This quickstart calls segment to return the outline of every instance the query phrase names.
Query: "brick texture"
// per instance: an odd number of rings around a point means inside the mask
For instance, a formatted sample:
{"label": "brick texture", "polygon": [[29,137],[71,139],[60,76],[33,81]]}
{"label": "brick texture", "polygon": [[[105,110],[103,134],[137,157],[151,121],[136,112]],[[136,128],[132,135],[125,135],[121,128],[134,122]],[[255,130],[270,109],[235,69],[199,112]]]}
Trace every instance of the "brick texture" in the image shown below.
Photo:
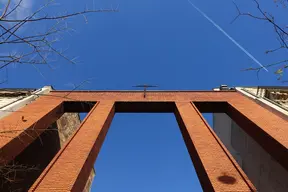
{"label": "brick texture", "polygon": [[28,105],[6,117],[0,120],[0,130],[1,134],[0,145],[1,150],[0,153],[0,164],[6,163],[13,159],[19,154],[32,142],[50,125],[55,121],[63,114],[62,102],[63,101],[59,99],[49,100],[49,98],[41,97],[36,101]]}
{"label": "brick texture", "polygon": [[224,92],[202,91],[176,91],[154,92],[147,92],[145,99],[143,96],[143,92],[127,91],[111,91],[103,92],[99,91],[99,92],[95,91],[91,92],[92,91],[75,91],[71,92],[59,91],[54,92],[50,92],[51,96],[58,97],[63,97],[69,93],[69,96],[64,98],[68,100],[87,101],[102,101],[106,100],[115,101],[130,101],[128,102],[137,101],[173,101],[171,102],[178,101],[226,101],[234,97],[240,96],[240,94],[236,92]]}
{"label": "brick texture", "polygon": [[[221,101],[228,102],[230,105],[227,112],[230,117],[238,124],[242,127],[244,127],[246,132],[254,139],[286,169],[288,170],[288,135],[287,133],[288,121],[284,119],[260,105],[237,92],[229,92],[199,91],[179,91],[147,92],[146,98],[143,97],[143,92],[127,91],[113,91],[99,92],[95,91],[91,92],[87,91],[76,91],[69,94],[69,98],[65,99],[75,100],[98,101],[158,101],[184,101],[204,102],[209,101],[217,102]],[[67,92],[63,91],[58,91],[56,92],[52,92],[51,95],[58,98],[67,95]]]}
{"label": "brick texture", "polygon": [[[59,141],[61,148],[64,146],[75,133],[75,132],[79,127],[81,123],[79,113],[64,113],[56,122],[58,129]],[[94,169],[93,169],[90,174],[84,189],[83,192],[88,192],[90,191],[92,182],[95,175]]]}
{"label": "brick texture", "polygon": [[[81,191],[84,189],[87,180],[93,167],[94,162],[98,154],[105,137],[114,114],[114,102],[104,101],[96,105],[87,116],[85,120],[82,123],[80,127],[69,142],[65,146],[56,156],[35,183],[29,191]],[[61,182],[59,182],[59,178],[62,178]]]}
{"label": "brick texture", "polygon": [[288,134],[287,129],[288,125],[288,121],[284,119],[254,102],[249,99],[245,98],[238,97],[238,100],[234,99],[229,101],[230,106],[227,112],[230,117],[250,136],[264,149],[272,156],[288,171]]}
{"label": "brick texture", "polygon": [[240,170],[239,166],[227,155],[227,151],[223,149],[223,146],[219,145],[219,140],[217,140],[208,125],[203,119],[198,111],[195,106],[189,102],[176,102],[177,109],[176,116],[187,147],[196,169],[201,184],[204,191],[209,191],[230,192],[232,188],[234,192],[235,191],[256,191],[252,184],[250,183],[248,179]]}

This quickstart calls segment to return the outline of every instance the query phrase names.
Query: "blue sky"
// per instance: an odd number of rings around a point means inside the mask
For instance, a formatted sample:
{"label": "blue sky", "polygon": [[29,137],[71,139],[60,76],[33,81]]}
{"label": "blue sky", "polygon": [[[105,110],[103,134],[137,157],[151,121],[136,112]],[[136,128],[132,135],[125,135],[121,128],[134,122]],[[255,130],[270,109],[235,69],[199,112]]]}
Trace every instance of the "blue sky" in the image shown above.
{"label": "blue sky", "polygon": [[[69,26],[77,31],[71,35],[67,34],[62,35],[63,39],[55,46],[59,48],[69,48],[67,54],[71,57],[78,57],[78,63],[74,65],[60,59],[52,65],[57,69],[53,70],[45,66],[38,67],[45,77],[44,79],[33,66],[19,65],[15,68],[9,67],[9,82],[5,86],[14,87],[25,86],[40,87],[48,84],[52,85],[57,89],[72,89],[71,83],[77,84],[87,79],[93,79],[90,84],[83,85],[81,89],[132,89],[133,85],[141,83],[159,84],[159,89],[210,89],[221,84],[238,85],[270,85],[279,84],[273,73],[261,72],[259,81],[253,72],[242,72],[241,69],[258,66],[238,48],[195,10],[186,0],[180,1],[171,0],[163,1],[99,0],[95,0],[95,8],[110,8],[111,4],[115,6],[119,5],[119,13],[99,13],[87,15],[88,23],[86,25],[82,16],[69,20]],[[277,47],[278,43],[272,30],[267,23],[256,21],[247,17],[242,17],[231,26],[230,22],[237,13],[232,1],[227,0],[203,2],[194,0],[193,2],[262,63],[267,64],[284,58],[282,51],[271,56],[264,54],[265,50]],[[84,9],[86,5],[92,8],[93,0],[77,1],[72,4],[67,1],[59,1],[61,5],[53,7],[54,12],[67,10],[71,12]],[[254,4],[249,0],[237,2],[240,8],[250,11],[255,11]],[[266,3],[262,1],[265,7],[275,7],[272,0]],[[277,13],[284,17],[281,12]]]}
{"label": "blue sky", "polygon": [[[46,66],[39,67],[45,78],[40,75],[32,66],[22,65],[14,67],[9,67],[8,80],[2,87],[40,87],[51,84],[55,89],[73,89],[72,84],[78,84],[85,80],[89,79],[91,83],[83,85],[80,89],[124,90],[135,89],[131,86],[144,83],[155,84],[162,90],[181,90],[185,89],[200,90],[209,90],[222,84],[233,86],[266,85],[282,85],[276,78],[271,69],[267,72],[261,72],[259,81],[255,73],[242,72],[241,69],[258,66],[191,6],[187,0],[169,0],[163,1],[145,0],[95,0],[95,8],[110,8],[111,3],[115,7],[119,4],[120,12],[88,14],[88,24],[80,17],[70,20],[69,25],[77,31],[71,35],[65,33],[62,40],[55,47],[60,48],[69,48],[67,54],[72,57],[79,56],[78,64],[70,64],[61,59],[52,64],[56,70],[51,70]],[[96,172],[96,177],[92,187],[92,191],[102,192],[119,191],[131,192],[138,191],[166,191],[202,191],[173,114],[116,114],[95,166]],[[281,52],[270,55],[263,54],[267,50],[278,46],[273,30],[268,24],[245,17],[240,18],[233,25],[229,22],[238,14],[231,0],[210,1],[190,0],[196,5],[263,64],[268,64],[285,58],[286,52]],[[57,12],[59,10],[71,12],[84,9],[86,5],[91,8],[93,4],[92,0],[79,1],[59,1],[61,4],[52,9]],[[251,12],[255,11],[255,7],[251,0],[236,1],[240,8]],[[276,8],[272,0],[267,1],[261,0],[262,5],[275,13]],[[277,10],[277,15],[280,23],[284,23],[285,12]]]}

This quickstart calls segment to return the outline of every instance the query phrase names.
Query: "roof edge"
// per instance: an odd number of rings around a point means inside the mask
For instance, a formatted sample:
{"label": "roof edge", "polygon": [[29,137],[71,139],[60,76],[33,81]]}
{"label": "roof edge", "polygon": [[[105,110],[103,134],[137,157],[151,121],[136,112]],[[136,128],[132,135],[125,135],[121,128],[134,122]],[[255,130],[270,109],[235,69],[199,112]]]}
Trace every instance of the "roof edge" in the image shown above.
{"label": "roof edge", "polygon": [[[73,91],[69,90],[51,90],[51,92],[143,92],[143,90],[77,90]],[[146,90],[146,92],[214,92],[216,91],[210,90]],[[226,91],[222,91],[225,92],[238,92],[235,90],[228,90]]]}

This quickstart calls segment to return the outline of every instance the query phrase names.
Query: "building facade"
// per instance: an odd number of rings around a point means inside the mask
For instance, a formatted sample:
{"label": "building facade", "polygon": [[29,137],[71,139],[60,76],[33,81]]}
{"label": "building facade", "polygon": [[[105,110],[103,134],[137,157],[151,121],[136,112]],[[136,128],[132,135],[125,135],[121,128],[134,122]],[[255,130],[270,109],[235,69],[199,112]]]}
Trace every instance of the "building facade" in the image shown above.
{"label": "building facade", "polygon": [[[213,128],[215,132],[232,155],[255,186],[259,192],[269,192],[273,191],[278,192],[283,192],[288,191],[288,171],[284,168],[250,136],[234,121],[225,113],[213,113]],[[287,120],[288,116],[288,87],[260,86],[262,87],[238,87],[232,88],[244,96],[252,100],[282,118]],[[229,90],[225,85],[213,91],[224,91]],[[267,119],[263,119],[264,123]]]}

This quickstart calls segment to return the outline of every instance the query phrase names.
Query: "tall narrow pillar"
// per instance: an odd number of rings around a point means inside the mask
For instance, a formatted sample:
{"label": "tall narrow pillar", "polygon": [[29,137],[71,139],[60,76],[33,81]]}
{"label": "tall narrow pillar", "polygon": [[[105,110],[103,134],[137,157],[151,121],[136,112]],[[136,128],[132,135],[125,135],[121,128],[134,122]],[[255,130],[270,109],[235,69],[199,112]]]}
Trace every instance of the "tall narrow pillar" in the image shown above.
{"label": "tall narrow pillar", "polygon": [[240,192],[256,191],[255,187],[251,183],[245,174],[241,170],[237,164],[232,158],[232,157],[205,121],[201,114],[193,104],[189,102],[176,102],[176,110],[175,114],[178,122],[185,142],[195,168],[202,187],[204,191],[215,191],[219,192],[242,191]]}
{"label": "tall narrow pillar", "polygon": [[34,184],[29,191],[73,191],[78,192],[83,191],[85,185],[101,147],[114,115],[114,102],[110,101],[101,101],[96,104],[84,120],[77,131],[62,149],[58,153]]}
{"label": "tall narrow pillar", "polygon": [[273,157],[288,171],[288,138],[287,133],[288,123],[286,119],[284,119],[258,104],[251,100],[244,97],[240,99],[236,99],[229,101],[229,105],[227,110],[227,114],[249,135],[265,150]]}

